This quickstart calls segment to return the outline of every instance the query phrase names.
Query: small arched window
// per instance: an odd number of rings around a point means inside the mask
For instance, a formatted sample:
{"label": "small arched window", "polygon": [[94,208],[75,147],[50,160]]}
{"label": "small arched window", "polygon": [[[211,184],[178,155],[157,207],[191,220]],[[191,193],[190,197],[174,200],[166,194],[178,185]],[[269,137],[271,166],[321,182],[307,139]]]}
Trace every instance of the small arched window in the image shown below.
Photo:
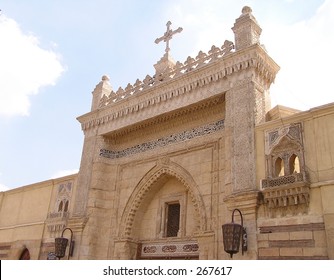
{"label": "small arched window", "polygon": [[300,173],[300,162],[298,156],[295,154],[294,154],[290,157],[289,162],[289,169],[290,175],[294,173]]}
{"label": "small arched window", "polygon": [[63,202],[62,200],[59,204],[58,208],[58,212],[62,212],[63,210]]}
{"label": "small arched window", "polygon": [[284,162],[282,158],[278,157],[275,162],[275,175],[274,173],[275,177],[285,176],[284,175]]}
{"label": "small arched window", "polygon": [[66,200],[64,208],[64,212],[68,212],[69,202],[70,201]]}

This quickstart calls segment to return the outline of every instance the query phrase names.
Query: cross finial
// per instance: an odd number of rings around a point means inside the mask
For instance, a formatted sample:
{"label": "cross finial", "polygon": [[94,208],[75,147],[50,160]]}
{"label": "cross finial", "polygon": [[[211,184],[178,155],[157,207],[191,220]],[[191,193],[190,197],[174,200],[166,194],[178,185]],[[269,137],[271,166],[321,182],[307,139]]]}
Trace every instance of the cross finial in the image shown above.
{"label": "cross finial", "polygon": [[162,41],[166,42],[166,48],[165,50],[167,55],[170,50],[169,46],[169,42],[172,38],[174,34],[179,33],[184,29],[180,27],[174,31],[170,29],[170,27],[172,23],[169,20],[166,25],[167,26],[167,30],[162,37],[156,39],[155,42],[157,44]]}

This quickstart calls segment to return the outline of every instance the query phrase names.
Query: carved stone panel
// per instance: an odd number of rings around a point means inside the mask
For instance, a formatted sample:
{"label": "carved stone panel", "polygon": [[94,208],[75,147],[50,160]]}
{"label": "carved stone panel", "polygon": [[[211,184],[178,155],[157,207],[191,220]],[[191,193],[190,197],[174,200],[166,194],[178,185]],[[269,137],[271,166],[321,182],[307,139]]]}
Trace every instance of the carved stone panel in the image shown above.
{"label": "carved stone panel", "polygon": [[302,123],[292,123],[292,124],[274,129],[265,133],[266,174],[266,178],[261,181],[262,191],[268,215],[272,217],[281,216],[302,214],[308,212],[309,196],[309,186],[307,174],[305,169],[304,154],[302,131]]}
{"label": "carved stone panel", "polygon": [[66,227],[69,216],[69,206],[72,192],[72,188],[73,182],[65,182],[58,185],[58,189],[57,196],[55,204],[54,209],[53,211],[48,213],[46,221],[47,226],[49,233],[50,231],[53,235],[57,232],[60,232]]}
{"label": "carved stone panel", "polygon": [[165,243],[143,243],[139,252],[139,256],[138,257],[143,259],[158,258],[191,258],[199,256],[199,247],[197,241],[185,241],[181,242],[176,240],[175,242]]}

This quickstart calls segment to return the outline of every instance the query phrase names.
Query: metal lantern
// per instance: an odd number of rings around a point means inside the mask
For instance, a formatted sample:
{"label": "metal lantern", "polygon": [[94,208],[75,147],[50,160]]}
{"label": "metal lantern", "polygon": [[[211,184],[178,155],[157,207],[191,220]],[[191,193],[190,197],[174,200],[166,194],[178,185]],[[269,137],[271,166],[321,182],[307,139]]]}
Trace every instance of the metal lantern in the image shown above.
{"label": "metal lantern", "polygon": [[58,259],[60,259],[64,257],[65,255],[68,242],[68,239],[63,237],[63,235],[66,230],[70,230],[71,234],[71,238],[70,238],[68,260],[70,256],[72,256],[73,251],[74,247],[74,241],[72,241],[73,233],[71,229],[69,228],[65,228],[62,232],[61,237],[57,238],[55,238],[55,254]]}
{"label": "metal lantern", "polygon": [[63,237],[58,237],[60,238],[55,238],[55,254],[59,259],[64,257],[65,255],[66,249],[67,247],[68,239]]}
{"label": "metal lantern", "polygon": [[[232,222],[227,224],[222,225],[223,236],[224,250],[226,252],[230,254],[230,255],[232,259],[233,255],[239,252],[239,249],[241,240],[243,240],[242,245],[242,253],[247,250],[246,235],[246,231],[244,227],[243,226],[243,218],[240,210],[238,209],[234,209],[232,213]],[[241,225],[236,223],[234,223],[234,215],[235,211],[238,211],[240,215],[241,219]]]}

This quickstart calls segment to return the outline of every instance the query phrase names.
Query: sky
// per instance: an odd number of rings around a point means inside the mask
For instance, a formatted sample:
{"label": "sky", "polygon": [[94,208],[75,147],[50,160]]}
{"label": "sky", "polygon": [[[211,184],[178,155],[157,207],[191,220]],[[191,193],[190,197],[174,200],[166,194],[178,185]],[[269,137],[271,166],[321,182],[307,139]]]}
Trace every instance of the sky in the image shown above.
{"label": "sky", "polygon": [[272,106],[278,104],[302,110],[306,110],[334,101],[332,86],[334,35],[334,1],[328,0],[165,0],[158,1],[145,0],[56,0],[0,0],[0,191],[6,190],[78,172],[84,137],[77,117],[90,111],[92,91],[103,75],[108,75],[114,91],[121,87],[125,88],[128,83],[132,84],[138,79],[143,80],[147,74],[154,75],[154,65],[164,54],[165,47],[163,43],[156,45],[153,41],[164,34],[168,19],[172,22],[171,28],[175,30],[180,26],[184,29],[180,34],[176,34],[170,44],[171,54],[176,61],[184,62],[188,56],[195,57],[199,51],[208,52],[212,45],[221,46],[225,40],[234,41],[234,35],[231,29],[243,6],[250,6],[256,19],[263,30],[260,40],[270,55],[281,67],[271,88]]}

